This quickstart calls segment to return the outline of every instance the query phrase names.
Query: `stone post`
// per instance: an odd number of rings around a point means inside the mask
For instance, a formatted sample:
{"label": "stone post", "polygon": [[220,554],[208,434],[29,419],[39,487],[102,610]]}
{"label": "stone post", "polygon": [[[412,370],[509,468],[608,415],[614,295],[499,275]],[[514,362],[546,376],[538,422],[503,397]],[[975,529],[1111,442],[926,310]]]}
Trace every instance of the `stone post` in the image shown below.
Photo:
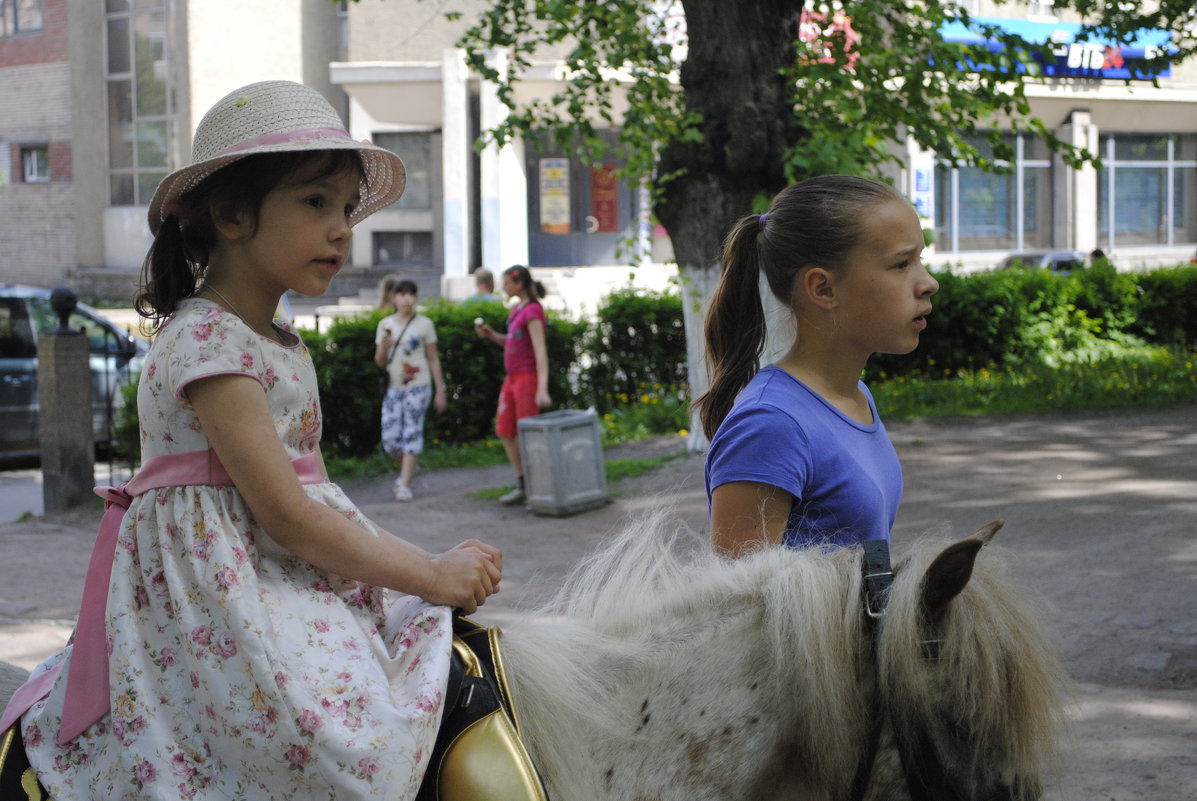
{"label": "stone post", "polygon": [[39,336],[38,347],[39,434],[45,513],[59,512],[86,503],[93,497],[94,477],[94,443],[91,401],[91,379],[89,361],[89,340],[83,332],[70,329],[67,321],[76,304],[75,293],[61,286],[51,294],[51,304],[60,317],[60,326]]}

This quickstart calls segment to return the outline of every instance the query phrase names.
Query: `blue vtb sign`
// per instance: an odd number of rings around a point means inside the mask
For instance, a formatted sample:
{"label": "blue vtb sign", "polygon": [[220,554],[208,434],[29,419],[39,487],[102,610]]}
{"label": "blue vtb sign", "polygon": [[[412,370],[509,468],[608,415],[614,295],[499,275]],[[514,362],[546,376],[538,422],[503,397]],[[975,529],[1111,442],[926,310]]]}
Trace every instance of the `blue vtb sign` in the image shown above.
{"label": "blue vtb sign", "polygon": [[[1124,44],[1091,36],[1085,41],[1078,41],[1082,26],[1078,23],[1059,21],[1044,22],[1028,20],[982,17],[972,17],[970,27],[959,21],[947,24],[941,30],[945,41],[984,46],[991,52],[1002,52],[1006,43],[987,34],[983,27],[988,26],[1003,32],[1017,35],[1029,44],[1044,45],[1047,52],[1036,56],[1044,76],[1143,80],[1170,76],[1170,67],[1166,63],[1149,68],[1147,62],[1172,51],[1170,32],[1163,30],[1146,30],[1138,32],[1132,42]],[[975,69],[977,65],[966,65]]]}

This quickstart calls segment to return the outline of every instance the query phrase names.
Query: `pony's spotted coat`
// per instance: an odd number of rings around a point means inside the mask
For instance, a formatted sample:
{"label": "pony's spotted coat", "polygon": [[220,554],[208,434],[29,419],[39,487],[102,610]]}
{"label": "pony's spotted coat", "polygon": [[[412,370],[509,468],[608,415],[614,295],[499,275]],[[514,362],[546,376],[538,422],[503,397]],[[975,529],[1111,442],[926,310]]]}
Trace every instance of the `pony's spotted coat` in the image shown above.
{"label": "pony's spotted coat", "polygon": [[[665,512],[627,530],[577,569],[543,619],[509,625],[503,640],[528,743],[554,801],[710,801],[847,798],[869,731],[875,692],[901,726],[927,732],[962,799],[1037,799],[1062,717],[1060,690],[1066,677],[1042,629],[1042,616],[1030,594],[1003,578],[1003,557],[991,547],[970,563],[996,526],[981,531],[962,556],[932,564],[947,543],[916,542],[898,565],[875,661],[863,622],[859,550],[816,551],[762,550],[734,563],[710,554],[705,544],[669,527]],[[886,724],[865,799],[909,799],[892,728]],[[939,659],[923,657],[927,639],[941,639]],[[923,609],[927,602],[943,606],[938,612]]]}

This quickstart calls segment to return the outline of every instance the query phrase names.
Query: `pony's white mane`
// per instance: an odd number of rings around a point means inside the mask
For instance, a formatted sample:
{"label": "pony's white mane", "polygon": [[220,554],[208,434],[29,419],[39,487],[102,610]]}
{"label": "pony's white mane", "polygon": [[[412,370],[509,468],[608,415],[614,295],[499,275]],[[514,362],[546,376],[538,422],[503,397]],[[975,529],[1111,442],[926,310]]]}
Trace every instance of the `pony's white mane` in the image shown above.
{"label": "pony's white mane", "polygon": [[[762,681],[785,682],[796,672],[803,675],[802,685],[819,686],[819,693],[793,693],[795,728],[787,733],[805,752],[818,754],[807,769],[829,782],[851,775],[858,754],[850,747],[851,728],[844,725],[843,715],[860,704],[854,670],[842,669],[859,655],[861,622],[855,600],[859,592],[859,555],[850,549],[824,553],[767,548],[734,562],[714,554],[705,537],[677,522],[667,507],[635,520],[574,569],[556,596],[534,614],[553,623],[508,627],[503,641],[511,662],[516,663],[517,699],[527,695],[536,708],[526,734],[558,765],[583,756],[572,744],[580,716],[598,731],[625,737],[634,727],[636,710],[605,703],[611,687],[622,683],[613,671],[633,677],[675,642],[692,639],[697,628],[716,629],[741,618],[767,640],[767,662],[757,667]],[[548,659],[545,654],[591,654],[596,661]]]}
{"label": "pony's white mane", "polygon": [[1063,727],[1065,689],[1071,684],[1043,625],[1049,613],[1042,597],[1008,581],[1010,552],[994,545],[985,545],[966,588],[952,603],[941,627],[938,663],[932,671],[925,668],[920,620],[920,583],[908,579],[922,576],[936,555],[949,543],[945,540],[926,539],[911,548],[900,563],[901,579],[893,584],[879,656],[892,716],[908,723],[917,720],[926,700],[934,697],[940,707],[955,710],[958,722],[967,722],[973,735],[972,766],[959,766],[966,774],[986,766],[1004,766],[1008,783],[1016,775],[1035,776],[1056,766],[1059,733]]}
{"label": "pony's white mane", "polygon": [[[577,745],[581,720],[589,737],[627,740],[646,710],[638,701],[617,702],[620,688],[659,668],[672,648],[682,660],[696,658],[682,647],[705,636],[724,638],[727,632],[746,632],[737,645],[763,644],[757,673],[792,709],[783,735],[813,786],[844,787],[853,776],[870,715],[860,677],[874,675],[860,608],[860,550],[762,549],[733,562],[713,553],[705,537],[680,524],[666,507],[634,521],[576,567],[554,599],[536,613],[537,621],[506,626],[504,642],[528,741],[543,761],[564,777],[594,770],[593,755]],[[1004,580],[1004,560],[991,545],[978,558],[974,576],[946,618],[941,667],[928,672],[920,648],[920,589],[923,572],[947,541],[921,540],[912,544],[897,569],[880,648],[881,671],[895,715],[906,721],[946,702],[974,727],[978,749],[1005,774],[1037,777],[1058,730],[1063,672],[1039,623],[1039,610],[1030,594]]]}

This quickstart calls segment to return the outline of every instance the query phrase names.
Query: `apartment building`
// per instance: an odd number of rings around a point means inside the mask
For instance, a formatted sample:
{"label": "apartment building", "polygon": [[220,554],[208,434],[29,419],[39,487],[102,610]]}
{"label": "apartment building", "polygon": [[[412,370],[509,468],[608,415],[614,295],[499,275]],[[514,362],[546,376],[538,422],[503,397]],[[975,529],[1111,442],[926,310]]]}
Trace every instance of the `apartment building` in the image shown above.
{"label": "apartment building", "polygon": [[[504,114],[494,87],[469,71],[455,41],[486,0],[454,0],[462,19],[447,21],[447,4],[414,0],[91,0],[0,0],[0,281],[74,285],[88,295],[128,298],[149,241],[144,208],[159,178],[188,159],[194,126],[212,102],[236,86],[268,77],[302,81],[320,90],[341,110],[353,135],[397,150],[408,165],[408,189],[402,201],[366,220],[356,232],[351,266],[337,290],[352,291],[396,270],[417,276],[424,294],[468,295],[470,271],[526,263],[562,286],[586,274],[597,280],[589,296],[627,280],[629,250],[649,265],[638,270],[636,280],[662,286],[672,274],[668,237],[650,222],[645,192],[610,175],[617,162],[592,167],[558,149],[517,141],[504,148],[474,148],[477,137]],[[1136,69],[1141,58],[1167,46],[1167,33],[1147,31],[1131,46],[1076,41],[1077,22],[1055,15],[1049,2],[995,5],[986,0],[966,0],[972,13],[1057,48],[1045,80],[1029,90],[1032,109],[1058,136],[1102,155],[1101,168],[1070,169],[1036,137],[1007,134],[1016,154],[1010,173],[998,175],[953,166],[940,155],[898,142],[903,164],[894,177],[936,235],[931,262],[968,269],[989,268],[1008,253],[1036,249],[1104,250],[1122,267],[1140,267],[1186,260],[1197,250],[1197,65],[1172,65],[1154,84]],[[519,88],[521,99],[548,96],[560,82],[558,53],[547,53]],[[949,37],[977,36],[968,30],[947,30]]]}
{"label": "apartment building", "polygon": [[323,92],[337,108],[345,109],[345,97],[329,80],[328,65],[340,57],[345,9],[324,0],[0,0],[0,282],[20,282],[48,286],[68,283],[85,295],[130,300],[149,241],[145,208],[160,178],[189,159],[193,129],[209,106],[236,87],[255,80],[279,78],[304,82]]}
{"label": "apartment building", "polygon": [[[940,155],[907,146],[903,188],[936,232],[933,262],[971,268],[989,268],[1010,252],[1069,249],[1087,253],[1099,248],[1121,267],[1138,268],[1188,261],[1197,249],[1197,64],[1171,65],[1158,75],[1158,87],[1142,67],[1145,58],[1167,51],[1170,37],[1167,31],[1142,31],[1129,46],[1100,40],[1078,41],[1079,22],[1055,13],[1050,1],[1004,4],[966,0],[969,10],[983,20],[1030,40],[1051,44],[1054,57],[1043,62],[1044,81],[1027,87],[1031,109],[1059,138],[1101,156],[1101,168],[1073,169],[1049,152],[1041,136],[1004,134],[1016,153],[1010,173],[997,175],[970,168],[954,168]],[[944,31],[949,39],[978,42],[985,38],[958,25]]]}
{"label": "apartment building", "polygon": [[[473,148],[479,134],[495,125],[504,113],[494,86],[467,69],[464,54],[454,47],[466,25],[480,13],[484,0],[459,0],[452,9],[463,12],[461,21],[447,21],[445,4],[402,0],[361,0],[348,8],[348,56],[330,67],[331,78],[349,97],[351,134],[394,149],[407,161],[409,189],[399,203],[363,222],[355,235],[354,258],[403,270],[428,261],[443,266],[443,293],[454,298],[472,293],[469,273],[479,265],[497,272],[513,264],[528,264],[555,289],[574,298],[572,311],[612,286],[627,284],[630,253],[655,265],[636,272],[641,284],[663,287],[676,271],[659,263],[667,260],[670,246],[663,230],[650,224],[646,192],[611,175],[619,161],[592,167],[547,143],[514,142],[508,147]],[[557,62],[565,51],[538,54],[544,61],[520,85],[519,98],[547,97],[559,82]],[[494,53],[492,65],[505,69],[505,53]],[[576,286],[585,275],[589,288]],[[614,141],[615,129],[603,132]]]}

